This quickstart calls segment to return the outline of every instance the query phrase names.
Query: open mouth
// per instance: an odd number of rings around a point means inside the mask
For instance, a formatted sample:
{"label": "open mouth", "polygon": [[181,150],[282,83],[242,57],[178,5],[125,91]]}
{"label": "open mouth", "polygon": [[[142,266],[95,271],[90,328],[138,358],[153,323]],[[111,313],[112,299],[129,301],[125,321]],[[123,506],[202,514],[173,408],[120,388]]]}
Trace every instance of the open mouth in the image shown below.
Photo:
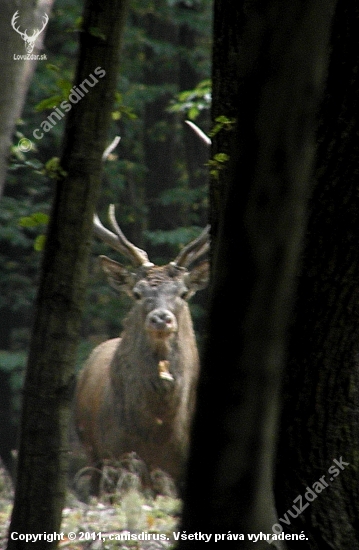
{"label": "open mouth", "polygon": [[147,330],[151,338],[155,339],[156,340],[164,340],[168,338],[176,332],[177,331],[173,328],[167,327],[163,329],[158,329],[148,328]]}

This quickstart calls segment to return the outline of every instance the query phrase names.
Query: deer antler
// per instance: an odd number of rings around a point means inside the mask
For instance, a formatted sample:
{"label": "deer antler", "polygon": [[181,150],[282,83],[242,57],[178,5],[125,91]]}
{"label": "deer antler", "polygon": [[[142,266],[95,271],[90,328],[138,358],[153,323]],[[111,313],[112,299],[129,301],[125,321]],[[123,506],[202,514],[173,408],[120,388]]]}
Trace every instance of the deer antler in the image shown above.
{"label": "deer antler", "polygon": [[[149,261],[147,253],[134,245],[125,237],[116,220],[115,215],[115,208],[112,203],[109,207],[109,212],[108,214],[110,222],[115,232],[114,233],[105,228],[101,222],[97,214],[94,215],[93,222],[94,234],[110,246],[125,256],[129,258],[133,265],[137,267],[141,266],[148,267],[155,265],[150,262]],[[105,161],[109,155],[116,147],[121,139],[120,136],[116,136],[109,146],[105,150],[102,156],[102,160]]]}
{"label": "deer antler", "polygon": [[[150,267],[155,265],[149,261],[147,253],[143,250],[137,247],[126,238],[118,224],[115,215],[115,207],[112,203],[109,207],[108,215],[110,223],[115,232],[110,231],[103,226],[97,214],[94,215],[93,224],[94,234],[110,246],[128,258],[135,267]],[[207,225],[198,237],[185,246],[171,264],[180,267],[187,267],[208,252],[210,245],[210,225]],[[101,159],[106,160],[110,153],[115,149],[121,138],[118,135],[109,146],[105,150]],[[203,135],[206,136],[199,128],[194,125]]]}
{"label": "deer antler", "polygon": [[113,248],[118,251],[129,259],[135,267],[150,267],[155,265],[149,261],[147,253],[130,242],[125,236],[118,225],[115,216],[115,209],[114,205],[109,205],[109,219],[112,226],[116,233],[114,233],[105,228],[102,224],[97,214],[94,215],[93,226],[95,235],[97,236]]}
{"label": "deer antler", "polygon": [[198,237],[185,246],[171,264],[181,267],[189,267],[193,262],[201,257],[207,253],[210,247],[210,225],[207,225]]}

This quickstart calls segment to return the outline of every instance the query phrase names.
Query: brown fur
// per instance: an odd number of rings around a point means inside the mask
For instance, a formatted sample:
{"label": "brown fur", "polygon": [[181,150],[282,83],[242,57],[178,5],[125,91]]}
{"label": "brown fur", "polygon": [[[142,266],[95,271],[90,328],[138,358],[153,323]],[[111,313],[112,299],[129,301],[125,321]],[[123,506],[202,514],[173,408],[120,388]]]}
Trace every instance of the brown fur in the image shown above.
{"label": "brown fur", "polygon": [[[104,459],[118,460],[126,453],[135,452],[146,464],[150,471],[158,469],[165,471],[179,485],[183,477],[189,442],[189,431],[195,404],[195,393],[199,369],[198,353],[189,308],[184,296],[189,297],[197,290],[205,286],[208,275],[208,263],[204,262],[190,272],[172,265],[161,267],[139,268],[134,276],[120,265],[107,258],[102,258],[103,266],[115,287],[123,290],[137,299],[126,320],[122,337],[109,340],[101,344],[93,351],[79,377],[75,397],[75,420],[77,431],[91,465],[98,467]],[[92,489],[93,493],[98,493],[98,481],[94,475]]]}

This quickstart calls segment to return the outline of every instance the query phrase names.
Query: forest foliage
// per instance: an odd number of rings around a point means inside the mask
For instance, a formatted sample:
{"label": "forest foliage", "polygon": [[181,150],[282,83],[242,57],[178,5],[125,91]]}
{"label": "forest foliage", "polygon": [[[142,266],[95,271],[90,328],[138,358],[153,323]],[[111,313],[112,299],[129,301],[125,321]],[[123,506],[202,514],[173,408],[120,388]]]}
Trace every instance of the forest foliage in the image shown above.
{"label": "forest foliage", "polygon": [[[121,135],[121,143],[105,165],[98,212],[105,223],[108,205],[114,202],[120,225],[129,239],[147,250],[153,262],[166,262],[177,254],[179,247],[196,235],[207,219],[207,150],[184,125],[185,117],[192,118],[207,131],[209,122],[210,82],[211,1],[199,0],[182,2],[170,0],[132,0],[126,28],[119,81],[110,140],[116,135]],[[17,395],[29,340],[42,251],[57,173],[64,119],[56,120],[47,131],[32,134],[46,121],[55,121],[51,115],[70,94],[76,63],[82,6],[81,0],[58,0],[51,17],[45,42],[46,61],[39,61],[22,116],[14,138],[4,196],[0,204],[0,307],[3,329],[0,339],[1,360],[0,373],[13,395]],[[83,324],[78,366],[82,363],[90,348],[107,337],[117,335],[128,304],[125,297],[114,297],[99,269],[97,259],[99,253],[112,254],[102,245],[94,240],[90,271],[87,304]],[[32,141],[32,150],[23,152],[18,142],[24,137]],[[194,317],[200,320],[203,310],[199,302],[193,305]],[[15,414],[18,404],[14,398],[11,415]]]}

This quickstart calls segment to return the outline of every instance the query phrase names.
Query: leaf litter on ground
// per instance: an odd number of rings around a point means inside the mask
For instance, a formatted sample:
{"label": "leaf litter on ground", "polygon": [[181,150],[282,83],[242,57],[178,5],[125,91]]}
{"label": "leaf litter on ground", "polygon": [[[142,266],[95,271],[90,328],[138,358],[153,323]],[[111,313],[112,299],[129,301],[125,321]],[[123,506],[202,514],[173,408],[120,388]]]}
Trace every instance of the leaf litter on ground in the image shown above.
{"label": "leaf litter on ground", "polygon": [[[59,548],[70,550],[119,550],[158,550],[165,549],[170,550],[175,547],[173,532],[177,531],[182,503],[180,499],[170,496],[152,496],[146,495],[135,489],[131,488],[119,495],[99,498],[90,498],[87,503],[79,501],[72,491],[68,492],[66,505],[63,511],[63,518],[60,532],[63,533],[63,539],[59,543]],[[14,493],[11,479],[4,468],[0,466],[0,550],[6,550]],[[71,541],[68,537],[68,533],[76,533],[76,539]],[[149,540],[142,540],[145,536]],[[161,535],[161,540],[156,540]]]}

